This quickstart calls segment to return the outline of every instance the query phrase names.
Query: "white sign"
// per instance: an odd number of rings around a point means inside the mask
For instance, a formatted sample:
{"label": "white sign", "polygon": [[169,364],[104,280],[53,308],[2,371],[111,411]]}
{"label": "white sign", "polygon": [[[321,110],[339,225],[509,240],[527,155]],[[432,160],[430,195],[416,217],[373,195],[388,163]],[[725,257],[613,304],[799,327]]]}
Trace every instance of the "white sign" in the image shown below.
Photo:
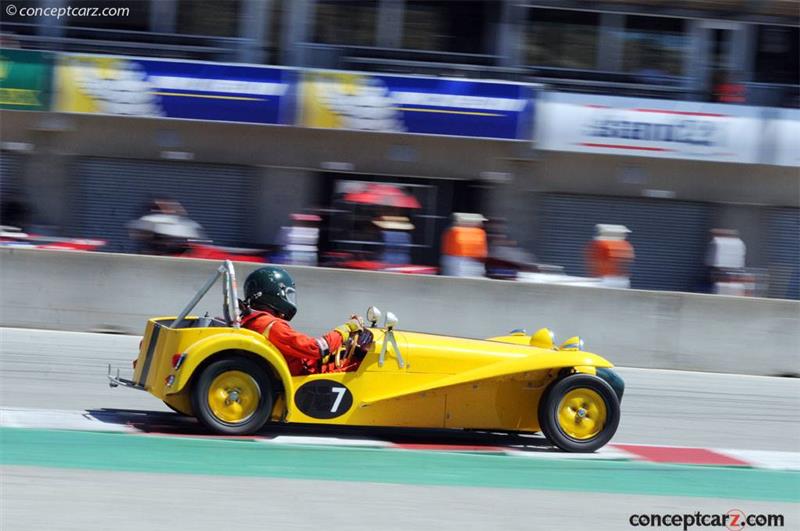
{"label": "white sign", "polygon": [[800,166],[800,110],[790,109],[784,109],[779,112],[777,117],[769,122],[769,134],[765,135],[765,141],[774,151],[769,158],[770,163],[782,166]]}
{"label": "white sign", "polygon": [[759,162],[759,146],[763,122],[760,108],[726,105],[645,99],[593,96],[559,93],[549,93],[539,105],[537,127],[539,148],[544,150],[573,151],[608,154],[748,163]]}

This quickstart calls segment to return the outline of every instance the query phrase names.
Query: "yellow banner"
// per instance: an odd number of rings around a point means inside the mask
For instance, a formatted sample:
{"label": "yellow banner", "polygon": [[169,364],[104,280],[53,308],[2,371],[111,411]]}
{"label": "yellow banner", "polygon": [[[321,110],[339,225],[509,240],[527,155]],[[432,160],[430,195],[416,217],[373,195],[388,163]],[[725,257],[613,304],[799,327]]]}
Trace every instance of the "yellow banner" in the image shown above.
{"label": "yellow banner", "polygon": [[62,112],[95,113],[149,116],[162,114],[155,96],[146,80],[145,75],[138,63],[118,57],[88,56],[73,54],[60,55],[56,70],[56,96],[55,109]]}
{"label": "yellow banner", "polygon": [[381,131],[403,131],[402,118],[386,87],[379,78],[367,75],[333,72],[305,72],[303,76],[300,89],[301,107],[300,124],[305,127]]}

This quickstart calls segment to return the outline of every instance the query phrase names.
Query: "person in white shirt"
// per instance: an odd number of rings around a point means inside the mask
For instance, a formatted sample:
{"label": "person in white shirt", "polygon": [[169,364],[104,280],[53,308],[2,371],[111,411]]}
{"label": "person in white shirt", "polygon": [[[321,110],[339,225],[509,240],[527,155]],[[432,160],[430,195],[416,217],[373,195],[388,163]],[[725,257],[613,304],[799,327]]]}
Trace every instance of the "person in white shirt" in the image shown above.
{"label": "person in white shirt", "polygon": [[318,225],[321,219],[317,214],[310,214],[296,213],[291,215],[292,225],[282,227],[279,239],[282,249],[282,259],[278,261],[285,264],[296,265],[316,266],[318,261],[318,251],[319,229]]}
{"label": "person in white shirt", "polygon": [[711,232],[712,236],[706,256],[706,265],[709,271],[709,278],[712,293],[738,295],[745,295],[746,288],[739,279],[744,272],[746,255],[746,246],[736,230],[715,228]]}

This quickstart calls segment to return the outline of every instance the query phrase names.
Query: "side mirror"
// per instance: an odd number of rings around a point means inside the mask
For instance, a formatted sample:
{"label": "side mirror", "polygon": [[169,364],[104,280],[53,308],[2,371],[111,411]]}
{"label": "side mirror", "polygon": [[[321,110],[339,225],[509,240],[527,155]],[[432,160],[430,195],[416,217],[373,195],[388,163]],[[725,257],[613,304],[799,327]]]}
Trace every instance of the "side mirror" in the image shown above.
{"label": "side mirror", "polygon": [[386,326],[387,330],[391,330],[396,326],[398,322],[398,318],[391,312],[387,312],[386,317],[385,324],[385,328]]}
{"label": "side mirror", "polygon": [[366,314],[367,320],[371,323],[370,326],[374,328],[382,316],[382,312],[378,308],[374,306],[370,306],[367,310]]}

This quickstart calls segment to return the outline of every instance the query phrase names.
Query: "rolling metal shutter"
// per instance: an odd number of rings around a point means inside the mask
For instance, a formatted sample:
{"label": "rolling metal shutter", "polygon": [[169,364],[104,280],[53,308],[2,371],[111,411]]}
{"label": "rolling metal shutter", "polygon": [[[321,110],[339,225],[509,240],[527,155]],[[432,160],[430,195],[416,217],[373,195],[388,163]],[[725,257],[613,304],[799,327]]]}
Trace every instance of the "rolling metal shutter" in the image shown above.
{"label": "rolling metal shutter", "polygon": [[102,250],[114,252],[136,252],[137,246],[130,240],[126,224],[144,214],[150,201],[155,198],[164,197],[180,201],[192,219],[201,224],[207,236],[217,245],[235,245],[247,240],[246,226],[249,203],[246,194],[253,189],[254,172],[249,167],[182,162],[87,157],[77,159],[72,203],[75,207],[75,234],[85,237],[94,237],[107,240],[109,244]]}
{"label": "rolling metal shutter", "polygon": [[770,208],[768,218],[769,290],[769,297],[800,299],[800,208]]}
{"label": "rolling metal shutter", "polygon": [[713,208],[707,203],[668,200],[543,193],[538,199],[540,226],[537,254],[540,262],[564,266],[566,274],[586,276],[584,256],[586,246],[593,237],[595,223],[623,224],[633,232],[628,236],[636,254],[632,270],[631,287],[639,289],[693,291],[701,290],[706,276],[704,263]]}
{"label": "rolling metal shutter", "polygon": [[4,151],[0,151],[0,199],[4,200],[10,197],[18,197],[22,192],[22,186],[23,178],[22,174],[24,162],[24,155],[17,153],[13,153]]}

